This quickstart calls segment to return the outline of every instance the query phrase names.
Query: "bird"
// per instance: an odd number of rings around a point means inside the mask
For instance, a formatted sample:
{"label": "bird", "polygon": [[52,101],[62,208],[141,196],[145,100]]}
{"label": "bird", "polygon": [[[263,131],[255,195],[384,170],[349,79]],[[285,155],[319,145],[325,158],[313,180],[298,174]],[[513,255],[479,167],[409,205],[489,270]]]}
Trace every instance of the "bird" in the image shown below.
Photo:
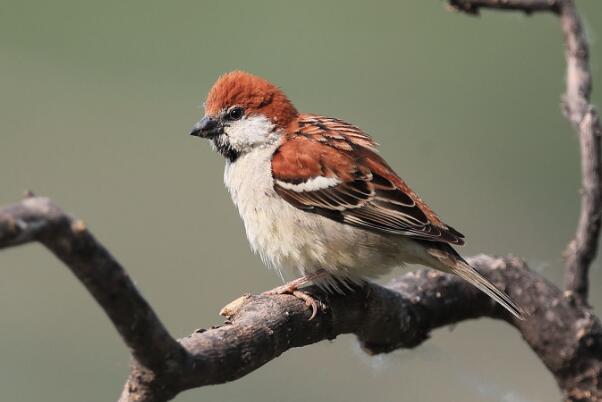
{"label": "bird", "polygon": [[265,79],[243,71],[236,70],[220,76],[210,90],[204,103],[205,115],[192,127],[191,135],[209,140],[214,150],[225,158],[224,182],[241,217],[250,246],[266,265],[279,271],[288,270],[298,274],[299,278],[264,293],[269,294],[291,294],[303,300],[312,310],[310,319],[314,318],[322,304],[302,288],[313,283],[328,292],[344,293],[355,286],[409,264],[417,264],[459,276],[489,296],[517,318],[524,319],[525,310],[477,271],[452,247],[464,245],[464,235],[442,221],[390,166],[379,154],[374,139],[356,126],[336,118],[307,113],[300,113],[281,89]]}

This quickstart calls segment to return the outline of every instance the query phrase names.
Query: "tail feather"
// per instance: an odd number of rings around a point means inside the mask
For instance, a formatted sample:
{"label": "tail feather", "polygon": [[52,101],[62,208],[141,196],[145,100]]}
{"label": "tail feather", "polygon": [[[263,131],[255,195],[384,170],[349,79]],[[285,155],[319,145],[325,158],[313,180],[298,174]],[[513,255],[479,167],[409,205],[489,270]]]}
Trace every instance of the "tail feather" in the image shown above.
{"label": "tail feather", "polygon": [[505,293],[500,290],[488,280],[480,274],[471,266],[467,263],[463,261],[457,261],[454,267],[450,267],[452,272],[473,285],[493,299],[512,314],[520,320],[524,320],[526,315],[525,311]]}
{"label": "tail feather", "polygon": [[525,319],[527,314],[524,309],[515,302],[505,293],[497,288],[496,286],[483,276],[452,249],[453,254],[450,252],[432,249],[428,252],[446,267],[445,271],[451,272],[457,275],[471,284],[493,299],[517,318],[521,320]]}

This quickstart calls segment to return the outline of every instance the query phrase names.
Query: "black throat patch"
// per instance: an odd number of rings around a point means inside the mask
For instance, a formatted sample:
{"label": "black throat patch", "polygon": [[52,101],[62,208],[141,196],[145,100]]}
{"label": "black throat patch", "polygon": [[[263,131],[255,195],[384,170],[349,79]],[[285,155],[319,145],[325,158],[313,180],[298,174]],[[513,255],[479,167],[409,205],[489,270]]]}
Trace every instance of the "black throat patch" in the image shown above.
{"label": "black throat patch", "polygon": [[231,162],[236,161],[240,157],[240,153],[230,145],[228,141],[219,140],[218,138],[212,140],[215,147],[218,152],[227,159]]}

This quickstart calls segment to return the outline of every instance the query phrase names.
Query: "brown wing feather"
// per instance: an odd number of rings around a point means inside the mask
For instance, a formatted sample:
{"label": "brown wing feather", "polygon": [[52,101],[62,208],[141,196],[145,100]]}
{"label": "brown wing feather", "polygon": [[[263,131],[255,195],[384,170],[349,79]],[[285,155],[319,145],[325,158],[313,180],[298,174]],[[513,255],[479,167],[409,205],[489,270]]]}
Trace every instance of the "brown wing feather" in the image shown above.
{"label": "brown wing feather", "polygon": [[375,151],[376,143],[358,128],[337,119],[313,115],[302,115],[290,130],[287,139],[274,155],[272,161],[272,170],[275,181],[274,188],[280,196],[295,207],[325,216],[343,223],[371,230],[393,234],[405,235],[419,240],[436,241],[459,245],[464,243],[462,234],[442,222],[439,218],[386,163]]}

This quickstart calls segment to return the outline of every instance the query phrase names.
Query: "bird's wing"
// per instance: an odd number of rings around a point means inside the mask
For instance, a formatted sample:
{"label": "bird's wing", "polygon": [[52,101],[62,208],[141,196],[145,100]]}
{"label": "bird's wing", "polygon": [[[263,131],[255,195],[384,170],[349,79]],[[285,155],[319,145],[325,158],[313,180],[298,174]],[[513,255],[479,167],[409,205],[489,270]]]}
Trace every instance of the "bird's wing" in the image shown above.
{"label": "bird's wing", "polygon": [[274,154],[272,161],[272,170],[275,191],[285,200],[295,207],[305,211],[318,214],[340,222],[373,231],[407,236],[416,239],[460,245],[464,243],[462,234],[442,222],[438,217],[385,162],[376,152],[376,143],[366,134],[356,127],[337,119],[313,115],[302,115],[297,123],[289,130],[283,143]]}

